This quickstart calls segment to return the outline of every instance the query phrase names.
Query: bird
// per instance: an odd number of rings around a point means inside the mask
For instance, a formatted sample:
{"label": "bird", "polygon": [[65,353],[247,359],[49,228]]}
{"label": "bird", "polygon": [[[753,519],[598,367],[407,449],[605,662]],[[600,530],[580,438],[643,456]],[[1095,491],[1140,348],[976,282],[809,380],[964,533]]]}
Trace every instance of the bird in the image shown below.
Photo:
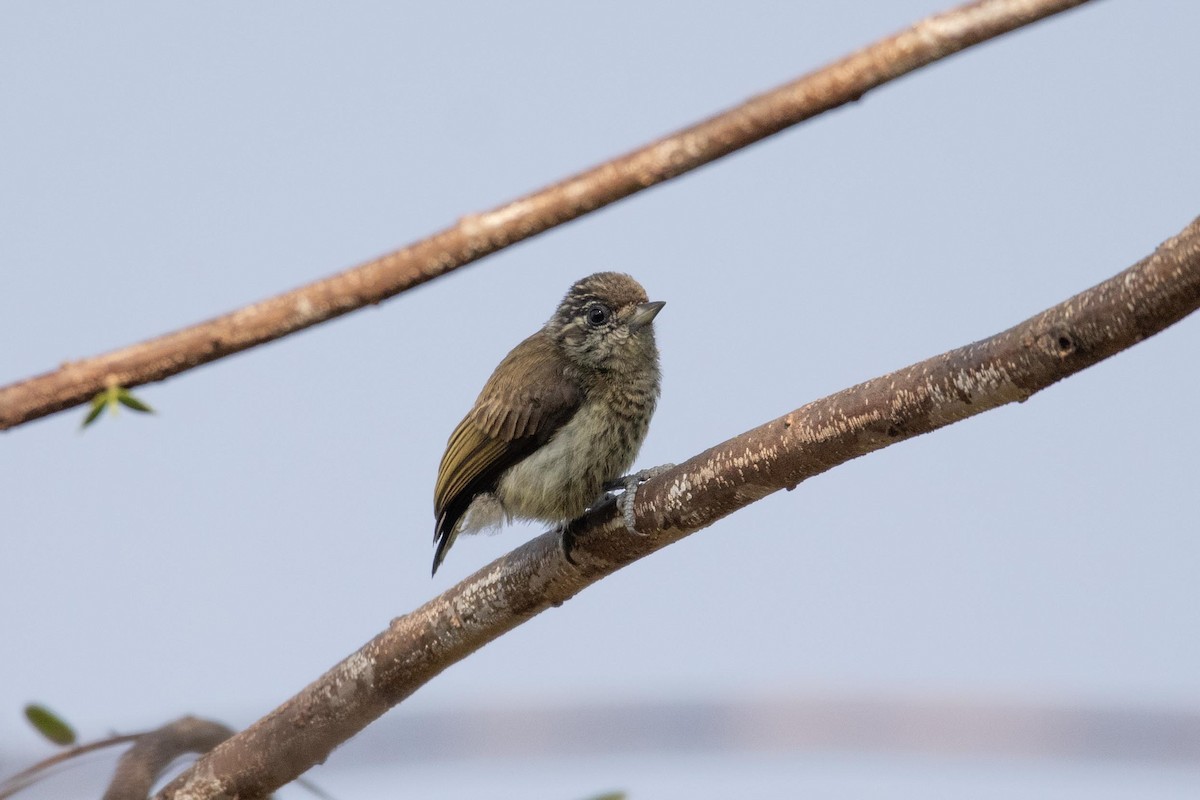
{"label": "bird", "polygon": [[575,281],[545,325],[512,349],[491,374],[474,405],[450,435],[438,472],[434,494],[435,530],[434,575],[459,534],[495,528],[517,517],[559,525],[576,518],[606,496],[606,489],[618,483],[626,487],[624,511],[627,525],[633,530],[632,497],[638,483],[658,470],[625,476],[640,450],[661,392],[659,355],[652,323],[666,303],[649,301],[645,289],[631,276],[616,272],[599,272]]}

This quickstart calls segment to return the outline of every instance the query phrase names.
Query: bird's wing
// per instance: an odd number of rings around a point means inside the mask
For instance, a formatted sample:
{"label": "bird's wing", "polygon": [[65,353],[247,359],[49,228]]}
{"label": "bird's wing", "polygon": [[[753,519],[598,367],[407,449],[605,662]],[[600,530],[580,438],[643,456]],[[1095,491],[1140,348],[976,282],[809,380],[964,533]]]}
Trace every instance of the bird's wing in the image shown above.
{"label": "bird's wing", "polygon": [[[545,334],[539,332],[525,340],[503,360],[485,386],[472,410],[460,423],[451,435],[439,469],[434,500],[436,523],[434,539],[439,543],[435,565],[451,543],[456,525],[477,494],[494,490],[502,473],[529,455],[566,423],[580,406],[581,394],[578,382],[566,372],[565,363]],[[519,361],[521,379],[512,379],[513,361]]]}

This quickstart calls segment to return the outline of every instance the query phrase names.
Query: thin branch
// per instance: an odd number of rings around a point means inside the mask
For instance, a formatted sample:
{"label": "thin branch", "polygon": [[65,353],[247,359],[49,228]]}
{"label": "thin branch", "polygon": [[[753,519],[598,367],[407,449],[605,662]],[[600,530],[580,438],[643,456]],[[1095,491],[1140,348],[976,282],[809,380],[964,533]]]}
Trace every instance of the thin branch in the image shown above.
{"label": "thin branch", "polygon": [[186,716],[139,736],[133,746],[122,755],[113,778],[103,796],[103,800],[146,800],[154,784],[171,763],[180,756],[190,753],[207,753],[234,733],[226,725],[190,716]]}
{"label": "thin branch", "polygon": [[610,504],[574,526],[569,559],[560,533],[552,532],[533,539],[406,616],[283,705],[197,762],[158,795],[161,800],[262,796],[325,759],[333,749],[452,664],[549,607],[558,606],[601,578],[762,498],[857,457],[1031,395],[1158,332],[1200,307],[1200,221],[1200,217],[1150,256],[1116,276],[1004,332],[826,397],[705,451],[640,488],[635,508],[640,536],[630,536]]}
{"label": "thin branch", "polygon": [[821,113],[862,97],[867,91],[966,48],[1088,1],[1084,0],[981,0],[930,18],[792,82],[632,152],[489,211],[464,217],[456,224],[418,242],[351,269],[222,316],[106,354],[64,364],[56,370],[0,388],[0,431],[87,402],[110,384],[128,388],[160,380],[384,300],[469,263],[642,190],[678,176]]}
{"label": "thin branch", "polygon": [[96,751],[133,742],[145,734],[136,734],[118,735],[63,750],[11,776],[0,784],[0,800],[5,800],[49,775],[51,769]]}

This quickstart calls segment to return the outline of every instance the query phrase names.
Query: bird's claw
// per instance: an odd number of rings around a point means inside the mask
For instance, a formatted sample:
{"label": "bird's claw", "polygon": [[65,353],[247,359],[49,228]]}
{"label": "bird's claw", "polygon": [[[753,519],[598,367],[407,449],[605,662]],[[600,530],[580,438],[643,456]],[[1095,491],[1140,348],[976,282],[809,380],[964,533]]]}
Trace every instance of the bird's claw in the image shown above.
{"label": "bird's claw", "polygon": [[575,546],[576,536],[576,532],[578,520],[573,520],[559,526],[560,540],[565,560],[573,566],[577,566],[577,563],[572,556],[572,552]]}
{"label": "bird's claw", "polygon": [[675,464],[664,464],[651,468],[645,469],[623,477],[611,482],[605,486],[605,491],[612,491],[616,489],[623,489],[623,493],[616,498],[617,505],[627,529],[631,533],[638,536],[647,535],[637,531],[634,507],[637,491],[641,483],[658,476],[674,468]]}

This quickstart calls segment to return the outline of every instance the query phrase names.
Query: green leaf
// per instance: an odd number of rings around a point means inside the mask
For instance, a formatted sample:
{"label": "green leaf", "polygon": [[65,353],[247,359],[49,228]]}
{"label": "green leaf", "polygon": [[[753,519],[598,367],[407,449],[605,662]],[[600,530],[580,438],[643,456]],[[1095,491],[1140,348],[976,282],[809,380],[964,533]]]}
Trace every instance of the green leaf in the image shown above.
{"label": "green leaf", "polygon": [[132,410],[142,413],[156,413],[150,406],[123,387],[116,385],[109,385],[106,389],[94,396],[90,402],[91,406],[80,428],[86,428],[95,422],[107,407],[114,416],[122,404]]}
{"label": "green leaf", "polygon": [[63,720],[44,706],[37,704],[28,704],[24,710],[24,714],[33,727],[46,738],[54,744],[62,746],[68,746],[76,743],[76,735],[73,729]]}
{"label": "green leaf", "polygon": [[86,428],[95,422],[108,404],[108,397],[107,392],[101,392],[92,398],[90,411],[88,413],[82,423],[81,428]]}
{"label": "green leaf", "polygon": [[135,411],[143,413],[155,413],[150,406],[134,396],[126,389],[120,388],[117,394],[117,400],[123,405]]}

